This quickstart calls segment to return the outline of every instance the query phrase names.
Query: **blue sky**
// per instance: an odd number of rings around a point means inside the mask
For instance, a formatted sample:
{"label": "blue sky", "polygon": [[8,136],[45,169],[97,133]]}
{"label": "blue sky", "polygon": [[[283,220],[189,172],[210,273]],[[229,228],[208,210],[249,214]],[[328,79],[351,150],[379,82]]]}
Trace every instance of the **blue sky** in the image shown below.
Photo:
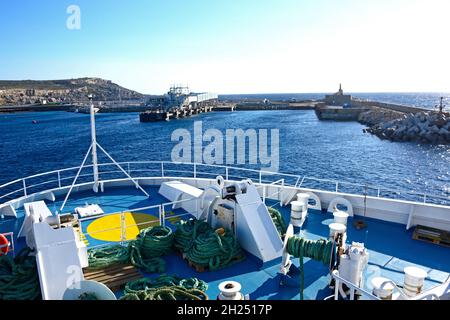
{"label": "blue sky", "polygon": [[[91,76],[106,78],[127,87],[145,93],[164,93],[171,83],[188,83],[194,91],[209,90],[222,93],[299,92],[333,92],[341,81],[348,91],[450,91],[449,66],[450,47],[448,39],[450,0],[343,0],[221,1],[192,1],[132,0],[125,1],[87,0],[0,0],[0,79],[55,79]],[[66,27],[67,7],[74,4],[79,6],[81,11],[81,30],[70,30]]]}

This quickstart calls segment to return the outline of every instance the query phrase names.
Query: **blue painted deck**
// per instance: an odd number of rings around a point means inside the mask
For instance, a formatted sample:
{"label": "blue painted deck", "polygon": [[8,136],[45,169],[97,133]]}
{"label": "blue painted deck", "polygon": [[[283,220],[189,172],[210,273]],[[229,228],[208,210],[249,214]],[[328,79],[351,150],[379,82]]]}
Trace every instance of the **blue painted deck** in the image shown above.
{"label": "blue painted deck", "polygon": [[[403,267],[410,265],[419,265],[429,273],[425,283],[425,289],[435,286],[447,280],[450,275],[450,249],[423,242],[412,240],[412,231],[406,231],[405,226],[372,219],[366,219],[368,226],[365,230],[359,231],[352,227],[352,220],[350,217],[347,243],[354,241],[364,242],[370,253],[369,265],[365,273],[365,279],[366,289],[370,290],[370,279],[375,276],[381,276],[389,278],[401,285],[403,281]],[[218,283],[227,280],[234,280],[240,282],[243,286],[243,293],[249,294],[251,299],[272,300],[299,299],[299,287],[280,287],[277,275],[279,262],[270,266],[262,266],[259,260],[249,255],[246,260],[220,271],[199,273],[194,270],[175,253],[165,257],[167,264],[167,273],[184,277],[196,277],[209,283],[208,294],[212,300],[219,294]],[[64,212],[72,212],[77,207],[89,203],[99,204],[106,213],[118,212],[145,207],[167,202],[167,200],[158,194],[158,188],[150,187],[146,189],[152,197],[148,199],[138,190],[131,188],[108,188],[105,193],[97,194],[90,192],[84,192],[73,195],[67,204]],[[327,268],[320,263],[305,258],[305,299],[323,299],[333,293],[328,289],[329,277]],[[310,210],[309,215],[301,234],[310,239],[327,238],[329,232],[328,225],[332,222],[333,218],[331,214]],[[18,210],[19,219],[0,219],[0,233],[12,231],[17,235],[23,220],[23,210]],[[289,221],[289,207],[280,208],[275,202],[267,200],[267,205],[273,205],[280,210],[287,221]],[[58,199],[55,203],[46,201],[49,208],[52,212],[58,211],[63,199]],[[89,247],[104,243],[88,236]],[[158,209],[138,211],[158,217]],[[23,239],[15,240],[17,250],[25,244]],[[93,220],[82,222],[83,231]],[[179,209],[174,212],[178,214],[187,213]],[[298,259],[294,259],[294,264],[298,266]],[[174,227],[169,221],[168,226]],[[158,275],[146,275],[154,277]]]}

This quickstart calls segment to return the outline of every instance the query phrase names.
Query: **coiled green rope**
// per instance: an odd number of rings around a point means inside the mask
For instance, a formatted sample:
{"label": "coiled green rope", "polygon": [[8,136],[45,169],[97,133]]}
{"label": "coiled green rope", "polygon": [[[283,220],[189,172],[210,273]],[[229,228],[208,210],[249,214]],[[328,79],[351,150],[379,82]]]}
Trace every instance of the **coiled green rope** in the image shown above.
{"label": "coiled green rope", "polygon": [[208,298],[205,292],[208,287],[207,283],[196,278],[183,279],[176,276],[163,275],[155,279],[144,278],[142,279],[127,283],[124,290],[124,296],[119,299],[123,300],[207,300]]}
{"label": "coiled green rope", "polygon": [[245,257],[242,250],[233,234],[230,231],[222,229],[214,230],[205,222],[191,219],[189,220],[180,222],[175,233],[175,247],[182,251],[186,258],[197,266],[208,267],[210,271],[215,271],[236,262],[240,261]]}
{"label": "coiled green rope", "polygon": [[89,264],[89,268],[98,269],[110,266],[116,264],[125,264],[130,263],[146,272],[152,273],[157,272],[164,272],[165,268],[165,262],[160,257],[169,253],[172,249],[174,236],[172,231],[169,227],[156,226],[142,230],[135,241],[131,241],[127,247],[119,245],[115,245],[89,250],[88,254]]}
{"label": "coiled green rope", "polygon": [[300,299],[303,300],[305,295],[303,294],[304,288],[304,264],[303,257],[314,259],[313,260],[321,262],[325,265],[330,265],[333,254],[334,245],[332,241],[322,239],[315,241],[302,238],[298,237],[292,237],[288,239],[287,248],[287,252],[291,255],[300,259]]}
{"label": "coiled green rope", "polygon": [[195,278],[190,278],[184,279],[176,276],[162,275],[160,277],[153,279],[149,278],[145,278],[134,281],[126,284],[124,291],[126,294],[131,293],[136,293],[139,291],[163,287],[174,286],[178,286],[182,287],[186,289],[197,289],[202,291],[206,291],[208,287],[207,283],[202,280]]}
{"label": "coiled green rope", "polygon": [[129,243],[130,260],[133,265],[149,273],[161,272],[165,272],[165,261],[159,257],[161,257],[169,253],[172,248],[174,240],[174,234],[170,228],[161,226],[155,226],[141,231],[136,240]]}
{"label": "coiled green rope", "polygon": [[118,300],[209,300],[208,296],[202,291],[197,289],[188,289],[181,287],[175,286],[170,287],[163,287],[152,289],[145,290],[134,293],[126,294]]}
{"label": "coiled green rope", "polygon": [[106,267],[111,265],[118,264],[124,264],[129,263],[130,256],[128,248],[120,245],[111,246],[94,249],[89,250],[88,253],[89,268],[94,269],[98,269]]}
{"label": "coiled green rope", "polygon": [[35,300],[41,298],[41,293],[35,257],[29,256],[31,250],[28,248],[23,248],[14,259],[9,256],[0,256],[0,300]]}
{"label": "coiled green rope", "polygon": [[268,210],[271,217],[281,237],[285,235],[287,228],[286,222],[281,214],[277,209],[269,207]]}

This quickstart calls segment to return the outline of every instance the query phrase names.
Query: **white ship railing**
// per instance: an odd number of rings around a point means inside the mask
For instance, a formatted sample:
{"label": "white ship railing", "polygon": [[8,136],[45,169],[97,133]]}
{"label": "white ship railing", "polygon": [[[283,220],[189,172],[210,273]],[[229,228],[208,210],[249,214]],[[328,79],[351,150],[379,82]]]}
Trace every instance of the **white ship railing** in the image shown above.
{"label": "white ship railing", "polygon": [[[361,184],[290,174],[273,172],[237,167],[189,163],[177,163],[166,161],[131,161],[119,163],[130,175],[134,175],[138,179],[161,177],[215,178],[218,174],[224,176],[226,180],[239,180],[249,178],[261,184],[272,184],[283,180],[286,187],[317,189],[333,192],[362,195],[367,191],[367,195],[372,197],[411,201],[450,206],[450,196],[434,195],[404,190]],[[22,178],[0,185],[0,205],[13,199],[56,188],[70,187],[80,167],[73,167],[42,173]],[[99,164],[101,180],[106,181],[122,177],[123,173],[112,163]],[[79,177],[79,184],[93,181],[92,165],[86,165]]]}

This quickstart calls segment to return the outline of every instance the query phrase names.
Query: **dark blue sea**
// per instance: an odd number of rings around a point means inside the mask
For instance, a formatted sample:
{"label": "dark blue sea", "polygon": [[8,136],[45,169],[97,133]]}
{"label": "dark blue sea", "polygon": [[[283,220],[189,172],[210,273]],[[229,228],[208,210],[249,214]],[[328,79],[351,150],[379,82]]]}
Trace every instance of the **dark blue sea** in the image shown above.
{"label": "dark blue sea", "polygon": [[[171,141],[172,132],[181,127],[193,132],[194,121],[203,121],[203,131],[212,128],[217,129],[225,134],[225,129],[278,129],[280,136],[280,172],[330,179],[438,195],[446,197],[450,196],[450,146],[422,145],[415,143],[396,143],[380,140],[374,136],[363,133],[364,126],[355,122],[319,122],[313,111],[241,111],[232,113],[215,112],[167,122],[147,123],[140,123],[138,113],[97,114],[97,139],[117,161],[171,160],[171,150],[178,143]],[[89,115],[64,112],[0,114],[0,184],[19,178],[42,172],[80,165],[90,143]],[[107,162],[106,157],[100,157],[100,161]],[[39,123],[33,124],[33,119]]]}

